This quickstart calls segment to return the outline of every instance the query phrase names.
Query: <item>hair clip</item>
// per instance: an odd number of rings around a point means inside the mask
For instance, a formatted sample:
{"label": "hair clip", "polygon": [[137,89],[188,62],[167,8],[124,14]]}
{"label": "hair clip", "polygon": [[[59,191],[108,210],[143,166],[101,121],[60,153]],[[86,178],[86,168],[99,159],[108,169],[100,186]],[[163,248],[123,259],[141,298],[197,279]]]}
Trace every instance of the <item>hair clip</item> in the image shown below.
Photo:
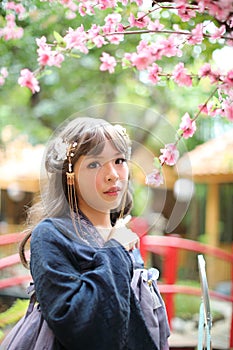
{"label": "hair clip", "polygon": [[74,157],[75,153],[75,150],[78,144],[75,140],[73,143],[69,144],[67,149],[66,156],[67,160],[68,158],[68,172],[71,173],[72,173],[72,165],[71,158]]}
{"label": "hair clip", "polygon": [[68,145],[66,141],[65,141],[60,137],[58,137],[54,145],[54,150],[55,156],[58,161],[67,159],[67,151]]}
{"label": "hair clip", "polygon": [[114,128],[124,137],[128,139],[129,139],[129,137],[125,128],[118,124],[117,124],[113,126],[115,127]]}

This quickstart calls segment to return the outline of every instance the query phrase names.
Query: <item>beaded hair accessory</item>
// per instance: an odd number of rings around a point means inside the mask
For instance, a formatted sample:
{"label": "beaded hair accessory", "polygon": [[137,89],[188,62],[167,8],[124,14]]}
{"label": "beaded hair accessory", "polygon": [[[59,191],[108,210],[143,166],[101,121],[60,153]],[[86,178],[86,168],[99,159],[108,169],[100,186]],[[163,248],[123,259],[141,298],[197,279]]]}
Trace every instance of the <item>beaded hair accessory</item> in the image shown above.
{"label": "beaded hair accessory", "polygon": [[74,185],[74,173],[72,167],[72,163],[71,159],[73,158],[75,154],[75,150],[77,146],[77,142],[75,141],[69,145],[68,146],[66,154],[66,158],[68,161],[68,172],[66,172],[67,180],[67,184],[70,185]]}
{"label": "beaded hair accessory", "polygon": [[75,141],[69,145],[68,146],[66,154],[66,158],[68,161],[68,171],[66,172],[67,182],[67,189],[69,205],[71,211],[71,215],[73,216],[75,212],[78,213],[77,196],[76,197],[75,184],[75,174],[73,170],[72,159],[73,158],[75,154],[75,150],[77,146],[77,142]]}

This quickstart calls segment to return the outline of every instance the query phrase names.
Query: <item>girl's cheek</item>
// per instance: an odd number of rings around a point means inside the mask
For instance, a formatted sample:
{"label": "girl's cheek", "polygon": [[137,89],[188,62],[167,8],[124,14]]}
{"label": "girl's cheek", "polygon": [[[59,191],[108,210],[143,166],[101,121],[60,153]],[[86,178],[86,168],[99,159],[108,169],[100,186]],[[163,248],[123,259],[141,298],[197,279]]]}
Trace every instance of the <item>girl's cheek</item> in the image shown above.
{"label": "girl's cheek", "polygon": [[128,167],[124,167],[121,171],[120,176],[123,180],[128,180],[129,175],[129,171]]}

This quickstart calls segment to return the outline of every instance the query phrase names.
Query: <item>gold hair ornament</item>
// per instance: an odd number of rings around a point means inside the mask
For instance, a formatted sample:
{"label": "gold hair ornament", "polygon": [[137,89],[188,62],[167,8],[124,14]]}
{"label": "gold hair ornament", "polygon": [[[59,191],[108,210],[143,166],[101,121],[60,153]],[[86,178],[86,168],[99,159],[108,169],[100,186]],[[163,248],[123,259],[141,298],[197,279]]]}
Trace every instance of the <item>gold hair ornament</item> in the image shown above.
{"label": "gold hair ornament", "polygon": [[67,190],[70,213],[74,228],[76,232],[77,236],[79,236],[84,242],[88,243],[80,234],[77,228],[75,220],[75,216],[77,217],[79,224],[80,229],[82,232],[82,229],[78,210],[78,206],[76,193],[75,184],[75,174],[73,170],[72,159],[74,157],[76,148],[78,144],[75,140],[74,142],[69,145],[68,146],[66,154],[66,157],[68,161],[68,171],[66,172],[67,184]]}
{"label": "gold hair ornament", "polygon": [[68,150],[67,148],[66,156],[68,160],[68,172],[66,172],[67,180],[67,185],[74,185],[74,173],[72,167],[72,158],[74,157],[75,153],[75,149],[77,145],[77,143],[75,140],[72,144],[68,145]]}

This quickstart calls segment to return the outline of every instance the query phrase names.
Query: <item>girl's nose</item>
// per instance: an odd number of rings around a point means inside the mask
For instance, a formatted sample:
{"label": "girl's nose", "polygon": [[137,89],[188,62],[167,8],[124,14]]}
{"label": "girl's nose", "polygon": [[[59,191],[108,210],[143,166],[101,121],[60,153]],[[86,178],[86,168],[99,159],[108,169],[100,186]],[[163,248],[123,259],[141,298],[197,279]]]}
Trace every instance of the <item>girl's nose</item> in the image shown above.
{"label": "girl's nose", "polygon": [[106,164],[106,170],[105,181],[108,182],[114,182],[118,180],[119,178],[119,176],[117,171],[114,166],[115,165],[108,163],[110,164]]}

